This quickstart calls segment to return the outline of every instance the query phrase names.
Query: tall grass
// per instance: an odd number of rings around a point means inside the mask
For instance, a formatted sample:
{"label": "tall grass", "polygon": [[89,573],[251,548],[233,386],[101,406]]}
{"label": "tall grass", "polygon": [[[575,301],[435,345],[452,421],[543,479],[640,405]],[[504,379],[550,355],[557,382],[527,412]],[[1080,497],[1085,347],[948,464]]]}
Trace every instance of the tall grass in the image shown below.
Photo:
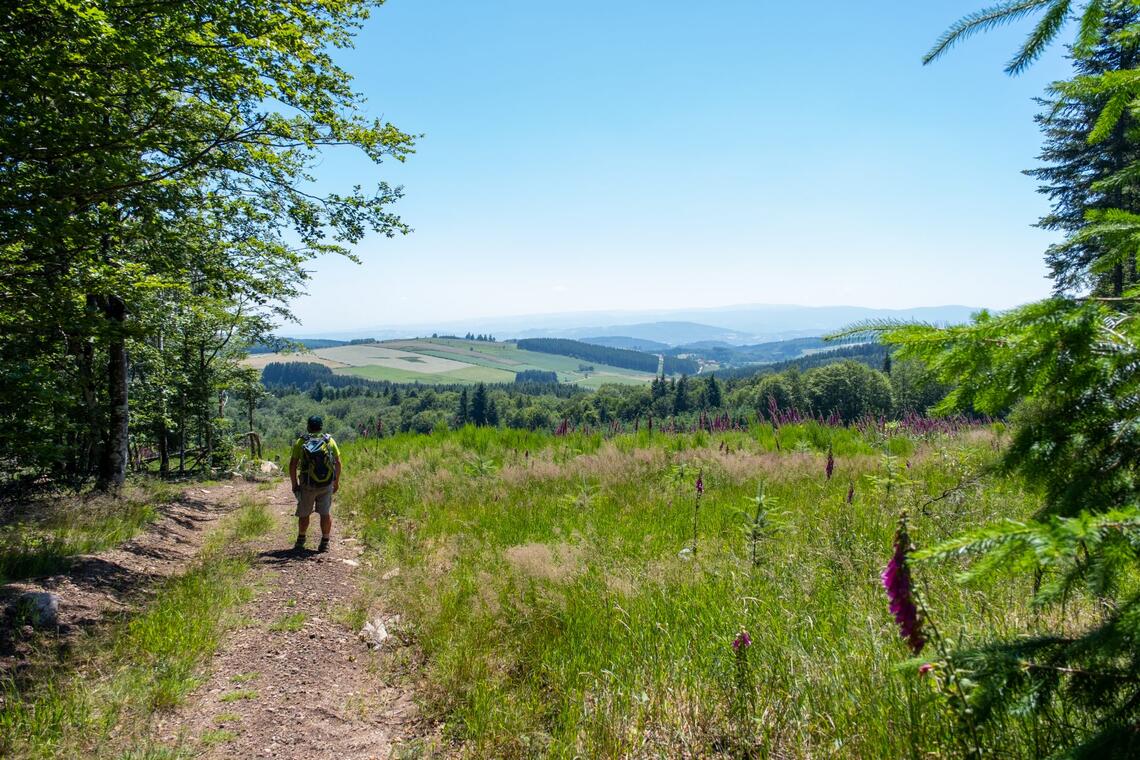
{"label": "tall grass", "polygon": [[[417,437],[400,436],[346,446],[345,503],[353,503],[360,530],[389,566],[402,568],[387,586],[395,604],[413,621],[415,638],[426,656],[430,704],[471,756],[548,757],[713,754],[789,757],[915,757],[955,750],[954,725],[915,668],[901,668],[908,655],[892,624],[878,576],[889,555],[899,508],[910,507],[914,539],[930,542],[992,517],[1025,517],[1036,504],[1017,482],[990,476],[961,494],[957,489],[993,462],[996,443],[988,432],[893,440],[811,422],[714,434],[551,435],[475,428]],[[967,591],[946,573],[924,575],[946,634],[981,640],[1032,624],[1030,612],[1019,606],[1033,579]],[[764,533],[755,538],[755,496],[761,481],[769,504]],[[693,555],[693,488],[699,471],[705,488],[697,518],[700,552]],[[749,631],[746,669],[732,645],[742,630]],[[1019,726],[992,739],[1016,753]],[[1022,609],[1021,619],[994,616],[982,598],[1001,610]],[[825,477],[827,449],[836,456],[833,478]]]}
{"label": "tall grass", "polygon": [[171,485],[145,482],[128,488],[122,496],[75,495],[55,498],[40,498],[23,507],[18,515],[8,517],[0,531],[0,584],[20,579],[51,574],[66,568],[71,559],[77,555],[100,551],[128,540],[159,516],[158,507],[175,499],[178,492]]}
{"label": "tall grass", "polygon": [[177,750],[158,747],[127,748],[135,740],[143,741],[150,714],[177,704],[195,685],[226,630],[233,622],[232,610],[251,595],[243,579],[250,565],[251,553],[236,543],[266,532],[273,522],[264,505],[246,498],[242,506],[208,537],[198,560],[186,573],[163,584],[146,607],[84,641],[72,658],[55,664],[45,659],[17,682],[0,683],[4,703],[0,707],[0,756],[16,758],[95,757],[176,757]]}

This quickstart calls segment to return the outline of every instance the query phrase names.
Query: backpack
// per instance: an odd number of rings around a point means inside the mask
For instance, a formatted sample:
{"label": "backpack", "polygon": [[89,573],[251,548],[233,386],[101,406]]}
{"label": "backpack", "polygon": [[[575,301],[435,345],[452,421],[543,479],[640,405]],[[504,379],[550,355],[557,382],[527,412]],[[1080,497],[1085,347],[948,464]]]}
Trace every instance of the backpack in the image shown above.
{"label": "backpack", "polygon": [[309,485],[322,486],[331,483],[335,472],[335,459],[330,445],[331,437],[327,434],[316,436],[303,436],[302,441],[302,473],[304,482]]}

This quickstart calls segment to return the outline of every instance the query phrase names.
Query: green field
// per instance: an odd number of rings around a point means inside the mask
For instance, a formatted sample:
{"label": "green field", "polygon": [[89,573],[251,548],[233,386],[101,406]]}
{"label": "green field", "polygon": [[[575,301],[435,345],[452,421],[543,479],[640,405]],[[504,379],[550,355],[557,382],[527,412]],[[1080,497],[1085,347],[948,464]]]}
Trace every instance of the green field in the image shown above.
{"label": "green field", "polygon": [[467,383],[509,383],[514,381],[515,373],[525,370],[555,371],[560,382],[595,388],[607,383],[635,384],[648,383],[652,378],[651,374],[599,364],[591,364],[594,370],[586,371],[580,368],[588,363],[569,357],[521,350],[513,343],[495,343],[448,339],[397,340],[319,349],[304,353],[260,354],[247,361],[250,366],[263,367],[268,363],[278,361],[318,362],[330,367],[337,373],[400,383],[444,384]]}
{"label": "green field", "polygon": [[[852,429],[809,424],[781,427],[779,450],[770,427],[725,434],[556,435],[469,428],[447,434],[356,442],[345,447],[352,471],[344,498],[355,509],[357,528],[376,553],[378,574],[401,569],[382,584],[383,606],[403,611],[423,658],[425,706],[467,757],[697,757],[860,758],[960,756],[958,725],[933,687],[935,676],[920,676],[890,616],[879,575],[888,558],[900,509],[911,509],[911,537],[925,546],[989,519],[1026,517],[1039,503],[1017,479],[982,475],[997,456],[998,434],[981,428],[953,437],[876,439]],[[923,566],[921,580],[944,636],[979,643],[1019,631],[1044,630],[1048,623],[1029,607],[1032,574],[965,588],[954,581],[957,566]],[[1001,756],[1032,756],[1032,720],[1008,718],[991,725],[978,740]],[[771,499],[762,529],[750,539],[758,487]],[[743,666],[731,645],[743,628],[752,638]],[[963,480],[974,483],[967,499],[945,498]],[[824,475],[829,446],[837,457],[833,478]],[[693,483],[700,472],[706,489],[698,506]]]}

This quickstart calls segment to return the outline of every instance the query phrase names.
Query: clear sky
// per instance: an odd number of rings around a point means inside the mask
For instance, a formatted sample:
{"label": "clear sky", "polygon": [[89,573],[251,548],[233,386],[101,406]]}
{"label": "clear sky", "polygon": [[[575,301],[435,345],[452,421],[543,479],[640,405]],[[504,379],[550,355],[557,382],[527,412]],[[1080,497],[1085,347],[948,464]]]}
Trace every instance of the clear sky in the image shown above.
{"label": "clear sky", "polygon": [[397,210],[416,231],[396,240],[372,236],[356,248],[364,264],[326,258],[315,265],[309,296],[294,304],[305,333],[513,314],[775,303],[901,307],[955,303],[1002,308],[1048,293],[1042,253],[1053,237],[1031,226],[1048,208],[1022,170],[1034,166],[1040,143],[1032,99],[1068,70],[1059,48],[1018,79],[1001,69],[1029,28],[1025,23],[971,40],[926,68],[919,59],[945,26],[988,0],[924,0],[920,2],[593,0],[559,3],[536,0],[388,0],[341,59],[368,98],[369,112],[423,137],[408,164],[373,167],[352,154],[328,155],[317,172],[322,183],[374,183],[379,176],[406,188]]}

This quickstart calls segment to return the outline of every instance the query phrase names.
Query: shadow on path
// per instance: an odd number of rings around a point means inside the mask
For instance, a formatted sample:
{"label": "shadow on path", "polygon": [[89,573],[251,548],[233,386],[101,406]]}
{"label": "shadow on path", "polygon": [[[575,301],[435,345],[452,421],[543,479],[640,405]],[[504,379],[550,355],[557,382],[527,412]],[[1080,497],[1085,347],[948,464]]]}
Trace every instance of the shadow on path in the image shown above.
{"label": "shadow on path", "polygon": [[268,550],[258,553],[258,564],[271,566],[287,564],[293,562],[310,560],[318,556],[319,552],[314,549],[306,547],[299,549],[291,546],[287,548]]}

